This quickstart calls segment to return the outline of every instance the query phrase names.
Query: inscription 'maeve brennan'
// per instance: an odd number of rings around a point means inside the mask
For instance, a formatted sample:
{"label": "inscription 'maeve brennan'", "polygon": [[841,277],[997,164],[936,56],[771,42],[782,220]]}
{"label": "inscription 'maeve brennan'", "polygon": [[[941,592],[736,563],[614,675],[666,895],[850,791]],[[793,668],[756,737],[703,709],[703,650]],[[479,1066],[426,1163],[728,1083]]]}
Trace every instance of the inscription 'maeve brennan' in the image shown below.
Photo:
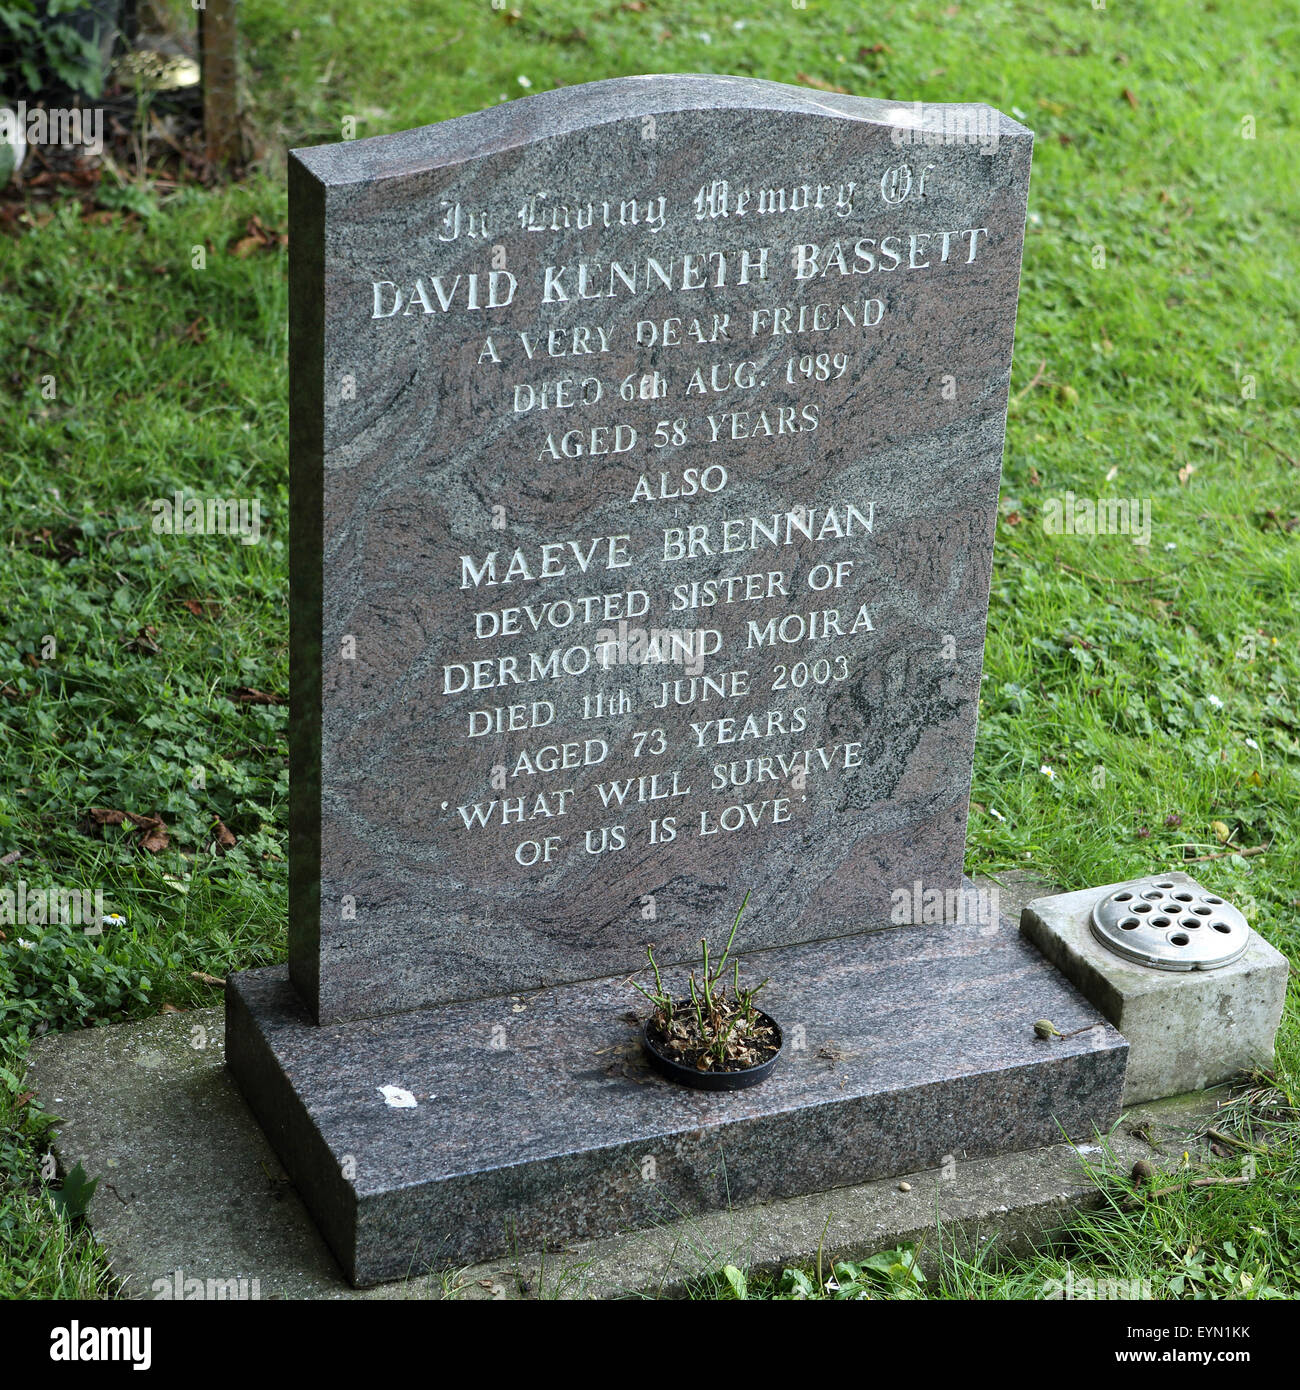
{"label": "inscription 'maeve brennan'", "polygon": [[[293,639],[291,971],[321,1020],[348,1018],[637,969],[648,941],[666,961],[686,959],[751,890],[743,942],[750,950],[884,925],[894,888],[959,883],[1031,146],[1029,132],[987,108],[936,108],[949,139],[899,141],[900,107],[739,79],[662,76],[561,90],[401,135],[301,151],[291,159]],[[953,111],[980,117],[981,142],[952,140]]]}

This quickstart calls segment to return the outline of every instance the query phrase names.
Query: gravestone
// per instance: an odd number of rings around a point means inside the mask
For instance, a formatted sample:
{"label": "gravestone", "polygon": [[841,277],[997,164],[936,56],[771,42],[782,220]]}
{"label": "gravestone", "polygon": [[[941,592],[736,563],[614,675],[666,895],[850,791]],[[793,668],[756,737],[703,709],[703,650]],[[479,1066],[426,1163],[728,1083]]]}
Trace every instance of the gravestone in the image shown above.
{"label": "gravestone", "polygon": [[[360,1283],[404,1272],[414,1258],[456,1260],[652,1219],[650,1195],[688,1209],[719,1200],[719,1151],[734,1201],[854,1181],[945,1154],[1051,1141],[1058,1121],[1104,1123],[1117,1106],[1124,1042],[1102,1025],[1084,1042],[1036,1050],[1032,1019],[1097,1016],[998,922],[922,927],[907,905],[959,895],[1032,135],[989,107],[913,107],[721,77],[648,77],[560,90],[412,132],[296,152],[291,160],[292,807],[289,969],[238,976],[229,993],[231,1067],[343,1263]],[[759,1092],[700,1098],[646,1080],[625,1015],[650,942],[662,964],[689,962],[749,892],[738,947],[773,982],[770,1007],[795,1028],[788,1058]]]}

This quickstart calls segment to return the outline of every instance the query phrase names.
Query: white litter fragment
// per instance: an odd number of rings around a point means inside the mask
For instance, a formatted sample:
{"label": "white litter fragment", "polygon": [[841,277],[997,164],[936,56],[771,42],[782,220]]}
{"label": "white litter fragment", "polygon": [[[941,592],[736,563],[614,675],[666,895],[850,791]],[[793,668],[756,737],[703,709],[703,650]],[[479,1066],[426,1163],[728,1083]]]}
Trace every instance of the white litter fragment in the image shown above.
{"label": "white litter fragment", "polygon": [[394,1108],[414,1108],[418,1105],[413,1093],[393,1085],[385,1085],[378,1088],[387,1105]]}

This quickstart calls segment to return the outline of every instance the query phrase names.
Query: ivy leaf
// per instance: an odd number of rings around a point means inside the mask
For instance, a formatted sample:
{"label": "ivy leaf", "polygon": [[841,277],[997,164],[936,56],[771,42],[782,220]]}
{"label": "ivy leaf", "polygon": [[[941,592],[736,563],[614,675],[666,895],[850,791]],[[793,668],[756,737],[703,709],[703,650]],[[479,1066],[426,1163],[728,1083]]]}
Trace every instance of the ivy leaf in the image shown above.
{"label": "ivy leaf", "polygon": [[89,1178],[79,1161],[66,1176],[61,1189],[52,1189],[49,1194],[59,1214],[71,1221],[84,1217],[100,1178]]}

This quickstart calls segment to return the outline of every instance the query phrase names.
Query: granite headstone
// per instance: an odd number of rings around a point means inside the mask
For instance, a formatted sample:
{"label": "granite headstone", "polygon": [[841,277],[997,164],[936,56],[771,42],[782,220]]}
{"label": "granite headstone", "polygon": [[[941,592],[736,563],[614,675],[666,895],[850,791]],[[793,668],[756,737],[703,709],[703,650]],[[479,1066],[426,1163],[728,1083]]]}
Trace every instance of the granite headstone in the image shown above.
{"label": "granite headstone", "polygon": [[911,107],[730,77],[625,79],[552,92],[404,134],[297,151],[291,161],[293,511],[292,980],[322,1022],[614,975],[638,967],[651,941],[663,961],[683,961],[751,895],[740,944],[746,950],[832,937],[890,923],[891,894],[918,881],[941,892],[959,887],[1031,150],[1031,134],[989,107]]}

